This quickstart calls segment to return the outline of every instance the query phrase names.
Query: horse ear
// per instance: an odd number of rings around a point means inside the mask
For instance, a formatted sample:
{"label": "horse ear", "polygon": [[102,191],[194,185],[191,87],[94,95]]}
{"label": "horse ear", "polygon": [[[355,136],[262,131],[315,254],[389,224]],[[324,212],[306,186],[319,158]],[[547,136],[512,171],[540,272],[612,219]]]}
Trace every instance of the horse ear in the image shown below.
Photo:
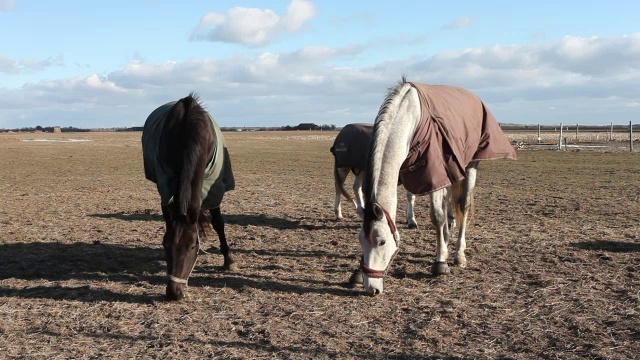
{"label": "horse ear", "polygon": [[377,219],[377,220],[381,220],[383,218],[384,214],[382,207],[377,203],[374,203],[373,206],[373,212]]}

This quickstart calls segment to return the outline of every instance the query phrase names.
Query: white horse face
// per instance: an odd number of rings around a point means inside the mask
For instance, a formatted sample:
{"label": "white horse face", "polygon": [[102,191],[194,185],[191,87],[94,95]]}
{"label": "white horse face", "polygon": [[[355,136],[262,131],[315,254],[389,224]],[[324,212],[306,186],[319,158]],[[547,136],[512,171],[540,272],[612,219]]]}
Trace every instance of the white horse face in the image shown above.
{"label": "white horse face", "polygon": [[374,212],[377,218],[371,222],[367,233],[363,227],[360,232],[359,238],[363,253],[361,264],[361,269],[363,273],[363,283],[365,291],[371,295],[383,294],[383,277],[398,249],[399,243],[399,234],[396,229],[395,225],[386,211],[376,204],[374,207]]}

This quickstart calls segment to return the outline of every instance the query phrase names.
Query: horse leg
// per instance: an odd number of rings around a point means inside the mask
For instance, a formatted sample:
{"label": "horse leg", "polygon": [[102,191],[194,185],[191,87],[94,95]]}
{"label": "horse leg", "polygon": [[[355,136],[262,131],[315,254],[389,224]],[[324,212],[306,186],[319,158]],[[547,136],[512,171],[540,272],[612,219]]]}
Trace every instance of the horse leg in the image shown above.
{"label": "horse leg", "polygon": [[407,224],[409,229],[414,229],[418,227],[417,224],[414,211],[415,205],[415,195],[408,191],[406,191],[406,199],[407,197],[406,210]]}
{"label": "horse leg", "polygon": [[448,252],[447,244],[448,246],[449,235],[447,223],[448,202],[449,191],[447,187],[436,191],[431,194],[430,215],[431,220],[436,230],[437,235],[436,252],[436,258],[431,270],[433,275],[444,275],[449,274],[449,268],[447,264]]}
{"label": "horse leg", "polygon": [[363,284],[363,273],[359,266],[357,269],[353,271],[352,275],[350,276],[349,283],[351,285],[356,285]]}
{"label": "horse leg", "polygon": [[[364,216],[364,197],[362,191],[362,187],[366,174],[363,170],[356,177],[354,183],[353,188],[355,195],[355,200],[358,214],[362,220]],[[363,275],[362,271],[359,266],[352,274],[349,280],[349,284],[354,285],[363,284]]]}
{"label": "horse leg", "polygon": [[355,176],[355,180],[353,186],[353,190],[355,195],[355,199],[356,210],[361,219],[365,218],[364,217],[364,198],[362,188],[366,175],[365,171],[360,171],[360,173]]}
{"label": "horse leg", "polygon": [[220,208],[210,210],[212,215],[211,222],[214,229],[218,235],[220,243],[220,250],[224,258],[224,262],[223,267],[226,270],[230,270],[234,271],[238,269],[235,262],[229,253],[230,251],[226,238],[224,220],[222,216]]}
{"label": "horse leg", "polygon": [[347,176],[350,170],[343,168],[335,168],[335,199],[334,210],[336,218],[336,222],[344,218],[341,211],[341,196],[342,192],[341,189],[343,186]]}
{"label": "horse leg", "polygon": [[455,206],[452,202],[448,208],[447,215],[448,213],[447,219],[448,217],[448,229],[450,233],[451,233],[453,229],[456,225],[456,215],[455,211],[456,207]]}
{"label": "horse leg", "polygon": [[460,267],[464,268],[467,264],[466,258],[464,252],[466,249],[466,230],[468,225],[470,213],[473,206],[473,197],[477,174],[478,162],[472,162],[467,167],[466,171],[467,175],[465,179],[459,183],[454,192],[454,199],[457,217],[460,228],[456,245],[456,253],[454,259],[454,263]]}

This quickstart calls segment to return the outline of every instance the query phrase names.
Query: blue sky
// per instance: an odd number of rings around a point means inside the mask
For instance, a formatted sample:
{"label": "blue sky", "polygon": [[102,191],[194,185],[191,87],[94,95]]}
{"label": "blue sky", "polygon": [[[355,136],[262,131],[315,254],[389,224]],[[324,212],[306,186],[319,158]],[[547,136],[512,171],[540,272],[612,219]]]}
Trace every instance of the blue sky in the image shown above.
{"label": "blue sky", "polygon": [[640,3],[633,1],[453,1],[433,3],[422,1],[319,1],[297,0],[273,1],[70,1],[0,0],[0,129],[40,125],[45,126],[113,127],[141,125],[154,107],[187,95],[191,90],[199,93],[213,117],[223,126],[277,126],[307,122],[341,125],[354,122],[372,122],[387,90],[405,74],[411,81],[458,85],[478,93],[500,122],[535,124],[579,123],[590,124],[626,123],[640,120],[640,31],[637,21]]}

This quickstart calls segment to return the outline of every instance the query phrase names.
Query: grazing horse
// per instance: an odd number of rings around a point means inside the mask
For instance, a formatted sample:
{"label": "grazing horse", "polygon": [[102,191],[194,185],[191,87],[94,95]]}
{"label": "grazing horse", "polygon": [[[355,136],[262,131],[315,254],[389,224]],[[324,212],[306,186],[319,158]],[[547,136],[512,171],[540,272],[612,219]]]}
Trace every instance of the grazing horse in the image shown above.
{"label": "grazing horse", "polygon": [[[357,123],[344,126],[337,135],[333,145],[330,150],[334,157],[335,204],[334,209],[337,222],[343,218],[341,208],[341,194],[356,206],[356,210],[361,219],[363,218],[364,201],[362,193],[362,187],[368,167],[368,158],[370,141],[373,130],[373,124],[361,123]],[[407,198],[406,211],[408,228],[416,228],[417,224],[414,213],[415,200],[415,196],[407,190],[406,194]],[[355,178],[353,186],[353,190],[355,195],[355,201],[344,188],[345,181],[350,171],[354,174]]]}
{"label": "grazing horse", "polygon": [[408,82],[404,77],[398,85],[390,89],[376,117],[370,148],[369,167],[364,188],[365,203],[363,224],[359,236],[363,252],[360,269],[364,274],[363,284],[366,292],[372,295],[381,294],[383,290],[383,277],[399,247],[400,236],[395,224],[398,173],[405,188],[416,195],[430,194],[430,218],[437,232],[436,255],[431,271],[435,275],[448,274],[448,210],[453,207],[459,229],[454,259],[454,263],[462,268],[466,266],[465,250],[466,246],[465,234],[471,208],[479,160],[500,159],[504,158],[515,159],[516,153],[497,122],[481,100],[471,92],[457,87],[440,85],[430,85]]}
{"label": "grazing horse", "polygon": [[207,223],[207,209],[211,215],[211,223],[219,238],[221,252],[224,257],[224,268],[230,270],[235,269],[235,263],[230,254],[224,230],[224,222],[220,209],[220,205],[225,192],[234,189],[235,183],[229,155],[221,132],[218,126],[199,102],[196,94],[192,94],[175,102],[171,102],[161,106],[152,112],[147,119],[143,128],[142,141],[145,177],[156,184],[161,198],[162,212],[166,227],[163,243],[167,265],[168,280],[166,295],[171,300],[180,300],[185,296],[188,279],[194,267],[198,253],[200,239]]}

